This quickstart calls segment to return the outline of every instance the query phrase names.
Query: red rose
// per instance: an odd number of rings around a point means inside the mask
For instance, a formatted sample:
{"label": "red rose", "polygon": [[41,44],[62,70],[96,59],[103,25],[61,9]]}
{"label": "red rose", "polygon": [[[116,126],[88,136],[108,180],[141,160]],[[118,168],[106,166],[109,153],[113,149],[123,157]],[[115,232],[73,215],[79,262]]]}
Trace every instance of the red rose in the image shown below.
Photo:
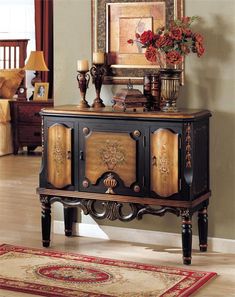
{"label": "red rose", "polygon": [[143,44],[150,43],[154,40],[154,36],[155,36],[153,32],[150,30],[146,31],[145,31],[141,34],[140,38],[140,42]]}
{"label": "red rose", "polygon": [[196,42],[202,43],[204,39],[202,35],[199,33],[194,33],[193,36],[193,38],[195,41]]}
{"label": "red rose", "polygon": [[183,24],[188,25],[189,25],[191,18],[189,17],[182,17],[182,19],[181,20]]}
{"label": "red rose", "polygon": [[180,48],[183,54],[186,55],[190,53],[190,50],[188,45],[186,45],[184,44],[180,46]]}
{"label": "red rose", "polygon": [[173,44],[173,42],[169,35],[163,35],[161,36],[160,36],[156,42],[156,46],[160,48],[161,47],[168,46],[172,46]]}
{"label": "red rose", "polygon": [[151,62],[156,62],[157,59],[156,54],[156,48],[150,45],[146,50],[145,55],[146,59]]}
{"label": "red rose", "polygon": [[183,34],[185,34],[185,36],[189,38],[190,37],[192,36],[192,31],[188,28],[184,28],[183,30]]}
{"label": "red rose", "polygon": [[205,50],[205,49],[202,44],[203,43],[197,42],[196,41],[195,46],[198,58],[199,57],[200,57],[204,54]]}
{"label": "red rose", "polygon": [[170,64],[177,65],[183,62],[184,57],[191,53],[196,53],[199,58],[204,54],[205,50],[203,42],[203,36],[196,32],[195,34],[191,29],[191,24],[198,18],[195,16],[192,17],[185,17],[178,19],[170,21],[169,28],[162,27],[156,30],[157,33],[155,33],[151,30],[147,30],[140,34],[135,32],[135,39],[129,39],[127,42],[132,45],[136,43],[138,47],[146,48],[145,57],[147,60],[153,63],[157,63],[160,65]]}
{"label": "red rose", "polygon": [[169,36],[173,39],[177,40],[181,40],[182,38],[182,29],[178,27],[172,27],[169,33]]}
{"label": "red rose", "polygon": [[171,51],[166,54],[166,62],[169,64],[173,64],[177,65],[181,63],[182,61],[182,57],[179,52],[178,52],[174,50]]}

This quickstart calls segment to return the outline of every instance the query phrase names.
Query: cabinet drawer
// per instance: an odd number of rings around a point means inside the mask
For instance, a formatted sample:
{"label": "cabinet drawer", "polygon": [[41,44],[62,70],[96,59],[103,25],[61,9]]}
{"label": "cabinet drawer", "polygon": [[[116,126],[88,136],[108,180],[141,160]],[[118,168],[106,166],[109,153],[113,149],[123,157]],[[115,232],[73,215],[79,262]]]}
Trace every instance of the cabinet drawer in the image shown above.
{"label": "cabinet drawer", "polygon": [[20,106],[19,104],[18,109],[18,120],[21,122],[38,123],[42,122],[41,121],[41,118],[39,113],[42,108],[43,107],[39,105],[33,106],[28,105],[24,105]]}
{"label": "cabinet drawer", "polygon": [[39,126],[21,126],[19,130],[19,140],[22,142],[39,143],[41,143],[41,127]]}

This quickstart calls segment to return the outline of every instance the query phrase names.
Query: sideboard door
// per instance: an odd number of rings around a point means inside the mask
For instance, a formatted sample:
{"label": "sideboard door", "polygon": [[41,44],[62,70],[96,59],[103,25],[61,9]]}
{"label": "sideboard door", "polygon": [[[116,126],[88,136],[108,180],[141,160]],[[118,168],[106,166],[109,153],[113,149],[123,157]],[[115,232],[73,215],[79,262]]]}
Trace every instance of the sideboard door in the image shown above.
{"label": "sideboard door", "polygon": [[143,195],[144,191],[144,151],[143,142],[144,132],[133,125],[123,124],[119,123],[115,126],[113,122],[98,124],[93,122],[87,123],[83,122],[80,126],[80,138],[79,143],[82,145],[79,153],[80,167],[79,181],[81,191],[88,191],[113,194],[136,195]]}
{"label": "sideboard door", "polygon": [[64,188],[67,186],[71,185],[72,181],[71,170],[71,158],[72,150],[71,152],[72,136],[72,129],[64,125],[60,124],[54,124],[48,128],[47,137],[47,180],[53,187],[58,188]]}
{"label": "sideboard door", "polygon": [[150,140],[150,154],[151,158],[150,171],[150,188],[153,193],[159,196],[164,197],[168,197],[179,192],[179,134],[170,129],[164,128],[160,128],[155,130],[151,131]]}

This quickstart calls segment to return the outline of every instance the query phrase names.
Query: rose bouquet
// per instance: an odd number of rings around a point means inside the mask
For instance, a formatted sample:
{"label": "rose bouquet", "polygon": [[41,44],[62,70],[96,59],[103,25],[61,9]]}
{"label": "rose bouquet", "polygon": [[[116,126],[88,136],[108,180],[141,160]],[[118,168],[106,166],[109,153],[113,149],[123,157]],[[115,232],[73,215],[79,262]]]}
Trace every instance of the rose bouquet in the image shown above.
{"label": "rose bouquet", "polygon": [[200,57],[204,54],[205,50],[203,43],[203,36],[199,33],[191,31],[191,24],[199,17],[193,16],[191,17],[184,17],[181,19],[175,20],[171,22],[169,29],[165,27],[158,29],[156,33],[151,31],[152,30],[144,31],[141,35],[136,32],[136,40],[129,39],[127,42],[133,45],[137,39],[140,44],[141,44],[142,48],[146,48],[145,55],[147,60],[153,63],[158,63],[160,67],[164,67],[166,65],[172,66],[173,65],[179,65],[182,63],[184,56],[186,56],[191,52],[197,54],[198,57]]}

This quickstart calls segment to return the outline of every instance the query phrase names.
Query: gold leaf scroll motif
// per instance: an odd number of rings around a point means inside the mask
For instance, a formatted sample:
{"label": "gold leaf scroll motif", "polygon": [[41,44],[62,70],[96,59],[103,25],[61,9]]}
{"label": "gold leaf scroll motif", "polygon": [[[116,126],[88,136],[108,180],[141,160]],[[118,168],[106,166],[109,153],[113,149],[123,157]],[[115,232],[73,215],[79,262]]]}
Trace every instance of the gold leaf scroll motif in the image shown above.
{"label": "gold leaf scroll motif", "polygon": [[[65,151],[63,143],[60,137],[60,135],[56,140],[56,141],[52,149],[53,161],[56,163],[58,167],[56,168],[59,168],[61,164],[64,164],[65,160],[66,151]],[[61,174],[60,170],[57,169],[57,174]]]}
{"label": "gold leaf scroll motif", "polygon": [[111,171],[117,174],[122,180],[126,186],[130,186],[134,182],[136,181],[136,141],[131,137],[129,133],[99,132],[94,132],[89,134],[89,136],[85,138],[86,144],[86,153],[85,176],[89,179],[92,184],[95,184],[100,177],[105,173]]}
{"label": "gold leaf scroll motif", "polygon": [[161,177],[164,183],[168,182],[167,181],[168,176],[170,173],[170,169],[172,166],[172,161],[171,163],[167,155],[167,145],[165,144],[163,144],[159,155],[156,159],[156,167],[157,167],[159,172],[161,173]]}
{"label": "gold leaf scroll motif", "polygon": [[114,170],[114,168],[118,165],[120,165],[126,162],[125,157],[125,151],[123,148],[122,144],[121,144],[116,141],[114,141],[106,140],[104,147],[100,149],[99,154],[100,159],[102,163],[104,163],[107,167],[108,170]]}

